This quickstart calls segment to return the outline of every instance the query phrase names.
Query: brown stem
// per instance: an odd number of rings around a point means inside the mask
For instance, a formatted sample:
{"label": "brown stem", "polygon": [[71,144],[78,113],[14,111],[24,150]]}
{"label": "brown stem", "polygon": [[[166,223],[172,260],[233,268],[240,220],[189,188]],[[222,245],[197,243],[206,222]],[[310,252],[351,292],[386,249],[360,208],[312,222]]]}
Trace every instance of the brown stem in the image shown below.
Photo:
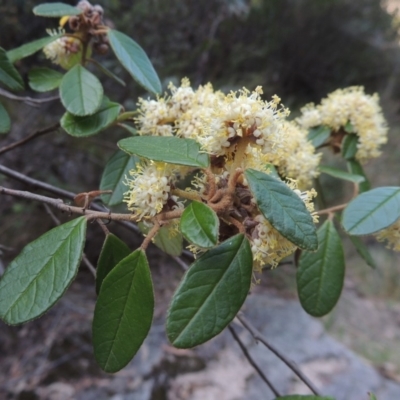
{"label": "brown stem", "polygon": [[245,234],[246,232],[246,230],[243,224],[242,223],[231,216],[225,216],[224,219],[229,223],[235,226],[239,231],[239,233],[241,233]]}
{"label": "brown stem", "polygon": [[59,99],[58,95],[50,97],[36,99],[28,96],[17,96],[1,88],[0,89],[0,95],[14,101],[20,101],[32,106],[39,104],[39,105],[48,102],[54,101]]}
{"label": "brown stem", "polygon": [[260,342],[279,358],[282,361],[298,376],[301,381],[303,381],[316,396],[321,396],[317,390],[304,374],[300,370],[294,363],[288,359],[282,354],[272,345],[268,341],[246,318],[241,315],[237,315],[238,320],[242,323],[243,327],[248,330],[255,340]]}
{"label": "brown stem", "polygon": [[88,220],[97,219],[101,219],[119,221],[133,221],[137,218],[131,214],[125,214],[101,212],[90,210],[83,209],[79,207],[71,206],[64,203],[63,200],[59,199],[50,198],[45,196],[39,195],[29,192],[10,189],[0,186],[0,194],[5,194],[20,198],[22,198],[41,202],[52,206],[56,208],[69,213],[73,213],[81,215],[85,215]]}
{"label": "brown stem", "polygon": [[348,203],[344,203],[346,204],[343,204],[335,206],[321,210],[316,212],[317,215],[331,214],[336,211],[339,211],[347,207]]}
{"label": "brown stem", "polygon": [[30,141],[38,137],[51,132],[54,131],[60,127],[60,123],[57,123],[49,127],[39,130],[24,138],[9,145],[0,148],[0,154],[6,153],[7,152],[15,148],[25,144]]}
{"label": "brown stem", "polygon": [[161,225],[166,221],[172,220],[173,219],[180,218],[184,210],[182,209],[175,209],[177,210],[168,211],[160,213],[157,217],[158,221]]}
{"label": "brown stem", "polygon": [[209,201],[213,198],[215,194],[217,189],[216,185],[215,176],[212,172],[211,169],[208,168],[204,170],[205,175],[206,173],[208,184],[208,190],[207,201]]}
{"label": "brown stem", "polygon": [[202,200],[200,196],[197,192],[190,192],[175,188],[176,189],[172,189],[171,193],[176,196],[190,200],[194,201],[198,201],[201,202]]}
{"label": "brown stem", "polygon": [[156,217],[153,219],[154,225],[150,230],[146,236],[140,248],[145,251],[152,240],[158,232],[160,230],[161,226]]}

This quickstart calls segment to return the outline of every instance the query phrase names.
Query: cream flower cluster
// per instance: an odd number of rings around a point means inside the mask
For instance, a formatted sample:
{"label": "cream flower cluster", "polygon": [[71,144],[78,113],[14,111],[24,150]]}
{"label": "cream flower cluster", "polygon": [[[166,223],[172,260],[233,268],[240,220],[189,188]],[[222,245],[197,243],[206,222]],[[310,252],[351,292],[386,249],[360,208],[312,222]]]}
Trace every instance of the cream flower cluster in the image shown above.
{"label": "cream flower cluster", "polygon": [[371,96],[364,93],[364,88],[355,86],[334,91],[317,106],[311,103],[301,109],[302,115],[296,120],[299,125],[306,129],[323,125],[327,126],[336,132],[344,128],[349,122],[355,134],[358,135],[358,144],[356,156],[357,160],[363,163],[372,158],[378,157],[381,153],[380,146],[387,142],[387,136],[388,128],[379,103],[379,96],[375,94]]}
{"label": "cream flower cluster", "polygon": [[[43,49],[45,56],[55,64],[59,65],[65,69],[69,69],[79,61],[79,54],[81,50],[81,42],[76,38],[64,36],[59,38],[45,46]],[[48,33],[52,36],[65,33],[63,29],[60,29],[57,33],[49,30]]]}
{"label": "cream flower cluster", "polygon": [[375,238],[376,237],[378,241],[387,241],[387,247],[392,249],[396,251],[400,251],[400,219],[393,224],[387,228],[375,234]]}
{"label": "cream flower cluster", "polygon": [[[174,136],[193,139],[199,143],[203,151],[211,155],[211,166],[208,172],[200,172],[193,178],[187,193],[189,198],[201,198],[206,202],[217,204],[219,197],[209,197],[218,192],[222,198],[232,184],[231,177],[239,168],[243,170],[250,168],[267,173],[271,172],[274,167],[290,187],[302,200],[311,214],[313,214],[313,199],[316,195],[315,191],[299,191],[309,186],[313,177],[318,176],[317,167],[321,156],[315,153],[315,148],[307,141],[307,131],[295,123],[286,121],[289,111],[280,105],[280,99],[275,95],[270,102],[261,99],[262,91],[260,87],[252,92],[244,89],[226,95],[218,91],[214,91],[210,83],[193,90],[188,80],[184,78],[180,87],[169,84],[169,94],[154,100],[139,99],[139,114],[136,120],[139,135]],[[261,214],[256,205],[243,175],[239,175],[238,181],[234,183],[234,198],[227,209],[222,208],[219,213],[222,237],[229,237],[229,232],[236,233],[241,223],[251,241],[255,270],[261,270],[264,265],[276,266],[280,260],[294,252],[297,247],[278,232]],[[146,161],[130,172],[131,177],[126,179],[129,189],[125,196],[128,207],[140,219],[148,220],[163,210],[170,209],[171,202],[178,207],[182,207],[173,193],[185,197],[182,191],[175,189],[177,181],[186,175],[191,170],[169,164]],[[205,250],[191,244],[189,248],[195,255]],[[210,173],[213,177],[215,186],[210,194]]]}
{"label": "cream flower cluster", "polygon": [[130,171],[131,178],[125,177],[125,184],[130,188],[124,195],[124,200],[127,204],[129,210],[133,212],[139,220],[152,217],[161,212],[168,199],[172,199],[178,208],[184,205],[177,201],[176,197],[171,196],[171,183],[175,178],[178,167],[166,163],[150,161],[142,161],[136,168]]}

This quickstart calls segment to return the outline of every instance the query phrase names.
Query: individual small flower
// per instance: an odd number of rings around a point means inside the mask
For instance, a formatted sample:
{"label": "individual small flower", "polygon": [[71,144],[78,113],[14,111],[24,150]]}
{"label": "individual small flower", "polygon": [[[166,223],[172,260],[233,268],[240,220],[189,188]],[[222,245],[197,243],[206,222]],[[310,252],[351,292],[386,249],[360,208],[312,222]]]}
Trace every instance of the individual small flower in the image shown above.
{"label": "individual small flower", "polygon": [[136,169],[131,170],[129,173],[132,178],[126,177],[125,183],[129,186],[129,190],[124,195],[124,200],[127,204],[128,208],[137,216],[138,220],[153,217],[161,211],[169,198],[171,189],[171,180],[173,176],[173,166],[162,162],[144,161],[138,165]]}
{"label": "individual small flower", "polygon": [[376,237],[378,241],[387,241],[387,247],[392,249],[396,251],[400,251],[400,219],[393,224],[387,228],[375,234],[375,238]]}
{"label": "individual small flower", "polygon": [[[80,62],[82,47],[80,40],[76,38],[72,37],[63,36],[50,43],[43,48],[43,51],[46,57],[51,60],[55,64],[59,65],[65,69],[70,69],[75,65]],[[64,32],[61,28],[58,32],[47,31],[51,34],[49,35],[53,36],[64,33]]]}

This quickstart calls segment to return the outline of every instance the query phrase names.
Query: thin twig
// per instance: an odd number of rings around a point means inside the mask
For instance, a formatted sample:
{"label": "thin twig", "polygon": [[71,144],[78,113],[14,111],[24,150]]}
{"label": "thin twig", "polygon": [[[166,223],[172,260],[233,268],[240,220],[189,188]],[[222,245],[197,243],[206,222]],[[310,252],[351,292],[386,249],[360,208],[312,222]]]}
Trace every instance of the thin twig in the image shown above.
{"label": "thin twig", "polygon": [[[67,199],[73,200],[76,195],[76,193],[65,190],[41,181],[34,179],[0,164],[0,174],[4,175],[31,186],[34,188],[41,189],[53,194],[60,196]],[[142,234],[136,224],[126,221],[115,221],[120,225],[133,232],[139,235],[143,235]],[[107,211],[107,209],[103,206],[95,203],[91,203],[91,208],[97,211]],[[182,254],[189,258],[189,259],[193,259],[193,254],[187,250],[183,250]]]}
{"label": "thin twig", "polygon": [[255,340],[260,342],[279,358],[282,361],[298,376],[300,380],[304,382],[313,393],[318,396],[321,396],[318,391],[304,374],[300,370],[295,364],[295,363],[288,359],[273,346],[267,340],[246,318],[241,315],[237,315],[238,320],[240,321],[244,328],[248,330]]}
{"label": "thin twig", "polygon": [[344,203],[346,204],[343,204],[335,206],[321,210],[317,211],[316,212],[317,215],[330,214],[336,211],[339,211],[347,207],[348,203]]}
{"label": "thin twig", "polygon": [[85,253],[83,254],[82,260],[83,262],[87,267],[94,277],[96,278],[96,269],[93,265],[89,260]]}
{"label": "thin twig", "polygon": [[131,214],[119,213],[110,213],[86,209],[79,207],[73,206],[66,204],[60,199],[56,199],[36,194],[30,192],[10,189],[0,186],[0,194],[5,194],[20,198],[38,201],[42,203],[48,204],[56,208],[68,213],[73,213],[81,215],[85,215],[88,220],[97,219],[121,220],[126,221],[130,221],[135,220],[135,216]]}
{"label": "thin twig", "polygon": [[276,388],[273,385],[269,380],[264,373],[256,363],[249,353],[247,349],[231,325],[228,325],[228,328],[232,335],[234,339],[239,345],[243,353],[249,362],[253,367],[268,386],[274,394],[275,396],[280,397],[280,395]]}
{"label": "thin twig", "polygon": [[11,100],[24,102],[25,103],[29,105],[40,104],[57,100],[60,99],[58,95],[50,97],[44,98],[35,99],[28,96],[17,96],[1,88],[0,89],[0,95],[7,98]]}
{"label": "thin twig", "polygon": [[51,132],[54,131],[60,127],[60,123],[57,123],[49,127],[39,130],[36,131],[30,135],[22,139],[4,147],[0,148],[0,154],[1,154],[5,153],[30,141],[37,137]]}

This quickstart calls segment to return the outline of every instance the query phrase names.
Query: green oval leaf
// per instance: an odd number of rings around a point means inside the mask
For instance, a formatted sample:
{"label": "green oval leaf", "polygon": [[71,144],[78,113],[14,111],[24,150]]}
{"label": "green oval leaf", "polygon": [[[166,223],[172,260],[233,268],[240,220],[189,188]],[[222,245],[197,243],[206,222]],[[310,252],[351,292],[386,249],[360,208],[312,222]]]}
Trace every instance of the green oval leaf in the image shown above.
{"label": "green oval leaf", "polygon": [[320,166],[319,169],[321,172],[329,175],[336,178],[356,183],[360,183],[365,181],[365,176],[350,173],[336,168],[324,166]]}
{"label": "green oval leaf", "polygon": [[118,263],[106,277],[103,282],[95,308],[93,323],[93,336],[94,354],[99,365],[105,372],[117,372],[129,363],[139,349],[149,332],[153,317],[154,303],[153,287],[149,267],[145,254],[141,249],[136,251]]}
{"label": "green oval leaf", "polygon": [[357,160],[353,159],[352,160],[348,160],[347,164],[347,168],[350,173],[362,176],[364,177],[364,181],[359,184],[359,192],[362,193],[367,191],[371,189],[371,185],[368,179],[365,174],[363,169],[361,165]]}
{"label": "green oval leaf", "polygon": [[[172,223],[162,226],[154,238],[153,243],[164,252],[172,256],[176,257],[182,255],[183,245],[183,239],[182,235],[174,224]],[[139,222],[138,226],[141,232],[146,235],[151,228],[142,222]]]}
{"label": "green oval leaf", "polygon": [[47,17],[58,17],[78,15],[83,12],[83,10],[64,3],[58,2],[53,3],[44,3],[37,6],[33,8],[33,13],[38,16]]}
{"label": "green oval leaf", "polygon": [[351,201],[345,209],[342,215],[342,224],[347,233],[354,235],[365,235],[377,232],[391,225],[400,218],[400,187],[380,187],[361,194]]}
{"label": "green oval leaf", "polygon": [[264,216],[274,227],[280,234],[300,248],[308,250],[316,250],[318,246],[317,236],[315,226],[311,215],[301,198],[282,181],[264,173],[248,168],[245,172],[245,176],[260,211]]}
{"label": "green oval leaf", "polygon": [[7,55],[12,64],[19,60],[29,56],[35,53],[40,50],[47,45],[58,39],[63,36],[60,34],[58,35],[48,36],[25,44],[17,48],[7,51]]}
{"label": "green oval leaf", "polygon": [[325,143],[328,138],[330,137],[331,133],[331,128],[322,125],[314,128],[309,129],[308,134],[308,139],[312,144],[314,147],[318,147]]}
{"label": "green oval leaf", "polygon": [[14,91],[24,90],[24,83],[22,78],[19,73],[15,68],[8,58],[5,50],[0,47],[0,81],[4,84],[10,89]]}
{"label": "green oval leaf", "polygon": [[320,317],[330,312],[337,302],[340,296],[342,289],[344,280],[345,264],[344,255],[341,240],[336,230],[332,221],[327,221],[318,229],[318,238],[319,246],[316,252],[303,251],[300,257],[297,272],[297,285],[300,302],[305,311],[313,316]]}
{"label": "green oval leaf", "polygon": [[118,150],[111,158],[108,162],[105,168],[101,179],[100,190],[112,190],[113,194],[105,194],[101,196],[102,201],[108,206],[112,206],[120,204],[123,202],[123,194],[128,191],[128,187],[123,182],[126,176],[128,176],[130,170],[135,169],[136,165],[139,161],[137,157],[129,155],[122,151]]}
{"label": "green oval leaf", "polygon": [[205,204],[193,200],[188,207],[184,211],[181,217],[180,224],[180,229],[184,237],[190,242],[202,248],[209,248],[215,246],[218,240],[219,226],[219,220],[215,212]]}
{"label": "green oval leaf", "polygon": [[63,116],[60,122],[63,129],[69,134],[76,137],[83,137],[96,134],[110,126],[117,118],[122,108],[121,104],[111,102],[107,99],[103,100],[101,107],[92,115],[84,116],[77,116],[67,112]]}
{"label": "green oval leaf", "polygon": [[110,29],[108,32],[108,37],[110,41],[110,44],[117,58],[135,80],[143,87],[147,90],[154,93],[160,93],[162,88],[160,81],[156,72],[148,57],[142,48],[132,39],[126,35],[118,31]]}
{"label": "green oval leaf", "polygon": [[29,84],[32,89],[39,92],[46,92],[58,88],[64,75],[59,72],[49,68],[43,67],[38,68],[34,68],[28,73]]}
{"label": "green oval leaf", "polygon": [[99,293],[102,284],[104,279],[113,268],[121,261],[131,253],[131,251],[127,245],[115,235],[109,232],[106,237],[98,260],[96,272],[96,293]]}
{"label": "green oval leaf", "polygon": [[79,116],[84,116],[94,114],[101,105],[103,97],[103,88],[96,76],[80,65],[74,65],[64,76],[61,82],[60,89],[60,93],[61,101],[65,108],[72,114]]}
{"label": "green oval leaf", "polygon": [[195,140],[191,139],[172,137],[138,136],[119,140],[118,145],[121,149],[129,154],[134,154],[152,160],[181,165],[205,168],[209,166],[209,155],[200,151],[200,146]]}
{"label": "green oval leaf", "polygon": [[341,154],[344,159],[349,160],[354,159],[357,151],[358,140],[358,136],[354,134],[349,134],[344,137],[344,138],[341,145]]}
{"label": "green oval leaf", "polygon": [[11,120],[7,111],[2,104],[1,102],[0,105],[0,134],[8,133],[10,131],[11,127]]}
{"label": "green oval leaf", "polygon": [[252,252],[248,241],[242,233],[229,239],[218,246],[208,251],[195,261],[187,272],[173,297],[167,319],[167,334],[169,339],[174,346],[180,348],[189,348],[205,342],[218,334],[232,321],[244,302],[250,288],[252,272]]}
{"label": "green oval leaf", "polygon": [[14,325],[29,321],[41,315],[54,305],[58,299],[62,296],[76,275],[82,256],[85,239],[87,221],[85,217],[80,217],[57,227],[49,231],[34,241],[28,244],[9,266],[0,281],[0,316],[6,323]]}
{"label": "green oval leaf", "polygon": [[350,235],[348,236],[355,247],[358,253],[361,257],[367,264],[368,265],[374,269],[376,269],[377,265],[370,253],[367,246],[363,243],[359,237]]}
{"label": "green oval leaf", "polygon": [[332,397],[325,397],[310,395],[290,395],[286,396],[275,398],[275,400],[336,400]]}

